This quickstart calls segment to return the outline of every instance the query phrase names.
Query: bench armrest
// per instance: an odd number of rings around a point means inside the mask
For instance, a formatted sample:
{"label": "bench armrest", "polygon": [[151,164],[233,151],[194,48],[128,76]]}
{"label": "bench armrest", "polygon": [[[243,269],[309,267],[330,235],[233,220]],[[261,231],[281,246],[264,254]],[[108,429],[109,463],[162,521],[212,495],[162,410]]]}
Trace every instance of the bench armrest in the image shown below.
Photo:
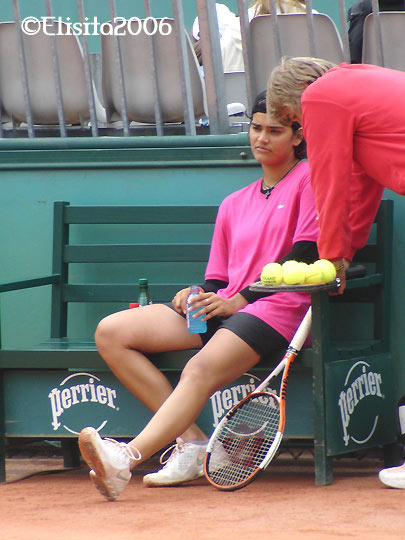
{"label": "bench armrest", "polygon": [[59,282],[61,277],[60,274],[52,274],[52,275],[36,278],[6,283],[0,283],[0,293],[19,290],[23,289],[36,287],[53,284]]}
{"label": "bench armrest", "polygon": [[367,287],[374,285],[381,284],[384,278],[383,274],[377,273],[373,274],[370,274],[363,277],[350,279],[346,281],[346,289],[353,289]]}

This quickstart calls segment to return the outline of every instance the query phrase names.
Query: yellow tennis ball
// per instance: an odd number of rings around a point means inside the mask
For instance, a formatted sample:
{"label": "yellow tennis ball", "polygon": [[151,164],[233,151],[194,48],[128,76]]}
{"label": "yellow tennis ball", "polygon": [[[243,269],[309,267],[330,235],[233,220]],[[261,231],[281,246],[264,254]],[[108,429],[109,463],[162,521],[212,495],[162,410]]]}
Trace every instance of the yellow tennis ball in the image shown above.
{"label": "yellow tennis ball", "polygon": [[293,260],[288,260],[282,264],[283,269],[289,268],[290,267],[294,267],[299,264],[297,261]]}
{"label": "yellow tennis ball", "polygon": [[336,271],[335,267],[332,262],[326,259],[320,259],[314,263],[322,272],[324,277],[324,281],[322,282],[326,283],[332,281],[336,278]]}
{"label": "yellow tennis ball", "polygon": [[286,285],[291,285],[300,284],[304,282],[305,278],[305,272],[303,268],[297,263],[294,265],[288,265],[284,268],[283,273],[283,280]]}
{"label": "yellow tennis ball", "polygon": [[263,284],[272,286],[281,284],[283,277],[283,270],[282,266],[278,263],[269,263],[263,267],[260,279]]}
{"label": "yellow tennis ball", "polygon": [[311,265],[308,265],[305,277],[305,283],[310,284],[320,284],[324,283],[324,276],[322,270],[318,266],[314,264],[309,264]]}
{"label": "yellow tennis ball", "polygon": [[307,270],[308,266],[308,264],[304,262],[298,262],[299,267],[304,271],[304,274]]}

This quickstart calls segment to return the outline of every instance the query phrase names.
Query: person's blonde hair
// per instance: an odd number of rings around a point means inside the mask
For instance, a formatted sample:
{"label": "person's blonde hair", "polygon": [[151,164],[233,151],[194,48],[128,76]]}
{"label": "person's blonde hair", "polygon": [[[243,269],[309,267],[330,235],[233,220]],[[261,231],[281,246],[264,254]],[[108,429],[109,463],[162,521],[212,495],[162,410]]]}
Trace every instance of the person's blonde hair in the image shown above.
{"label": "person's blonde hair", "polygon": [[283,57],[279,65],[274,68],[269,78],[267,88],[267,111],[274,118],[287,124],[291,122],[292,118],[301,111],[301,96],[307,87],[331,68],[337,65],[324,59],[308,57]]}
{"label": "person's blonde hair", "polygon": [[[304,13],[306,11],[306,7],[305,0],[277,0],[275,1],[278,14],[279,13],[284,13],[284,11],[290,7],[301,8]],[[253,0],[250,5],[250,8],[255,8],[255,16],[271,14],[270,5],[270,0]]]}

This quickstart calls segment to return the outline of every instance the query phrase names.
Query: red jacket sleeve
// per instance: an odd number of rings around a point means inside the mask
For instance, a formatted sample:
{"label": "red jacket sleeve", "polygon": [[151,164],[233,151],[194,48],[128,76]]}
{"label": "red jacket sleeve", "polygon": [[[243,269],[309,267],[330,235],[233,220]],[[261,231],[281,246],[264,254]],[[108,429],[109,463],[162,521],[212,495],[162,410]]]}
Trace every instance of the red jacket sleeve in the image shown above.
{"label": "red jacket sleeve", "polygon": [[334,102],[320,99],[303,99],[302,105],[304,133],[307,143],[311,178],[318,214],[320,232],[318,242],[319,257],[332,260],[343,258],[351,261],[355,251],[365,243],[384,189],[380,185],[357,169],[353,175],[353,142],[356,125],[356,119],[353,112]]}

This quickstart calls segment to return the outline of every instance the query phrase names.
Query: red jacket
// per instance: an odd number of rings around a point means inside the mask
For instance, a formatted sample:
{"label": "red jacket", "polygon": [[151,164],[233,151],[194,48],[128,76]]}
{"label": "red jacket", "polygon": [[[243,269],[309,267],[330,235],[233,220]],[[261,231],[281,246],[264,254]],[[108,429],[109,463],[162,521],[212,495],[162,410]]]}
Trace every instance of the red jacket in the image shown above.
{"label": "red jacket", "polygon": [[302,122],[307,143],[312,185],[318,210],[320,231],[318,247],[320,257],[330,259],[346,258],[351,261],[356,250],[365,245],[385,187],[403,195],[405,194],[405,73],[375,66],[361,64],[341,65],[327,72],[308,87],[302,95]]}

